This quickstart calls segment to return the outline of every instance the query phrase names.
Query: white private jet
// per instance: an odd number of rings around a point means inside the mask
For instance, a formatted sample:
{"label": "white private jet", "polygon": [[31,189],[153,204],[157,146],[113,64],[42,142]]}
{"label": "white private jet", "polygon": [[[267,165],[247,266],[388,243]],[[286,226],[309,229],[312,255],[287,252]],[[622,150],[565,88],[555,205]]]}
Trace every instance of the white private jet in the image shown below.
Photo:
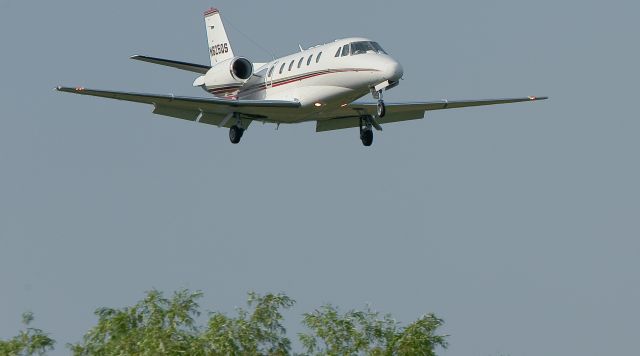
{"label": "white private jet", "polygon": [[[365,38],[347,38],[314,47],[265,63],[253,63],[246,58],[235,56],[230,44],[218,10],[212,8],[204,13],[210,53],[211,66],[202,65],[137,55],[130,58],[137,60],[171,67],[201,74],[192,84],[213,94],[214,98],[203,98],[93,90],[83,88],[57,87],[58,91],[150,104],[155,107],[153,113],[228,128],[231,143],[237,144],[250,124],[254,121],[279,125],[315,121],[317,132],[359,127],[361,143],[369,147],[373,141],[373,128],[382,132],[381,124],[423,118],[426,111],[541,100],[547,97],[529,97],[500,99],[440,101],[384,104],[383,92],[397,86],[404,73],[401,65],[384,51],[378,43]],[[377,103],[358,103],[354,101],[368,94],[372,94]]]}

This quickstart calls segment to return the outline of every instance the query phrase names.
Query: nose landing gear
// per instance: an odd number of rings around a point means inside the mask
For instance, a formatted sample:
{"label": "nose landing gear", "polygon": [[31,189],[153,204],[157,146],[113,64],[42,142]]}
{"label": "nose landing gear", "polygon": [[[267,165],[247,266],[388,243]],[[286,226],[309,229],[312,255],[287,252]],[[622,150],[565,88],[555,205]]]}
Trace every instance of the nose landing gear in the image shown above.
{"label": "nose landing gear", "polygon": [[374,99],[378,99],[377,108],[377,117],[380,118],[384,117],[386,113],[386,109],[385,104],[383,98],[383,93],[384,89],[377,90],[373,89],[372,92]]}
{"label": "nose landing gear", "polygon": [[381,99],[379,99],[377,105],[377,116],[380,118],[384,117],[386,113],[386,108],[383,100]]}

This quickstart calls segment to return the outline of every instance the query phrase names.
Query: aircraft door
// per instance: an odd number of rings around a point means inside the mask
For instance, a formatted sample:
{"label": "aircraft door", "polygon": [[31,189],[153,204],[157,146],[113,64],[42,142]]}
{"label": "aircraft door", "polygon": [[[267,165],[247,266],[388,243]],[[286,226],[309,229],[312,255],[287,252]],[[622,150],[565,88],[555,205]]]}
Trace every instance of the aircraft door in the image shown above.
{"label": "aircraft door", "polygon": [[272,64],[272,65],[269,69],[267,74],[265,77],[265,86],[267,90],[271,88],[272,88],[273,82],[273,75],[275,71],[276,65],[277,67],[278,62],[276,62]]}

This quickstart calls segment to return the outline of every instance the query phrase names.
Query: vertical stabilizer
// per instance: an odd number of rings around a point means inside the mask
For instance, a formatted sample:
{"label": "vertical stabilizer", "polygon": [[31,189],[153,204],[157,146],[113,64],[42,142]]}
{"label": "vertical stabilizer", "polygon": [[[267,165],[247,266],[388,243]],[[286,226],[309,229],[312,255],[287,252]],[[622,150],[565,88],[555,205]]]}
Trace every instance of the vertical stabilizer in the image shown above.
{"label": "vertical stabilizer", "polygon": [[204,13],[211,61],[211,65],[213,66],[218,63],[234,57],[234,55],[218,10],[214,8],[211,8]]}

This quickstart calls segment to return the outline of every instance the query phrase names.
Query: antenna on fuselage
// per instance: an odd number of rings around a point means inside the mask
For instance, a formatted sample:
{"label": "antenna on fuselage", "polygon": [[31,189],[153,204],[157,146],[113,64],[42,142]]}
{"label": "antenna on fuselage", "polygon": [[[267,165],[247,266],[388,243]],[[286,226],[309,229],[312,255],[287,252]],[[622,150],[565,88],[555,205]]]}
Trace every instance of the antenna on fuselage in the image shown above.
{"label": "antenna on fuselage", "polygon": [[299,48],[302,53],[304,50],[302,46],[300,45],[302,44],[299,44]]}

